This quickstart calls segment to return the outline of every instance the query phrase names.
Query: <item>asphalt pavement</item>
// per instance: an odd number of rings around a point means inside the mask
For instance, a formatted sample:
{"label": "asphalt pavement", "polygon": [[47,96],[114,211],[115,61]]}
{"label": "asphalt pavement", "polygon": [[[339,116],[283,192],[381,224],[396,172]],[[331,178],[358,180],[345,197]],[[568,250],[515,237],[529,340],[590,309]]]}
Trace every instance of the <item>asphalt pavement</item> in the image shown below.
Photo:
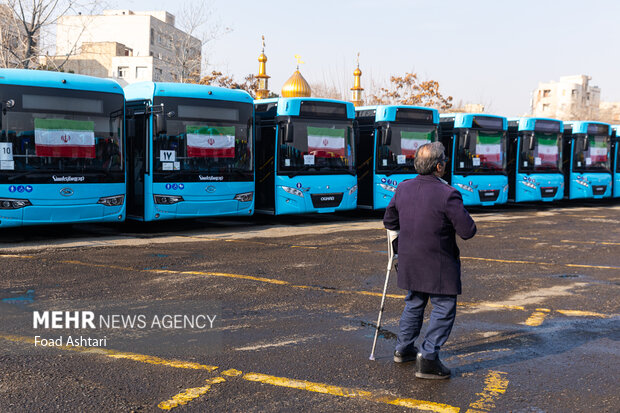
{"label": "asphalt pavement", "polygon": [[[0,412],[42,411],[100,411],[345,412],[619,412],[620,332],[620,204],[609,201],[601,203],[565,203],[560,206],[534,205],[471,210],[479,231],[473,239],[459,242],[463,269],[463,289],[452,334],[440,357],[454,371],[451,380],[429,381],[414,378],[413,363],[396,364],[391,360],[404,296],[393,271],[374,362],[369,358],[387,265],[387,244],[380,213],[355,212],[325,215],[212,219],[141,224],[55,226],[13,229],[0,234]],[[33,328],[33,311],[91,311],[99,322],[117,315],[120,325],[79,328]],[[143,316],[144,326],[123,324],[122,317]],[[41,339],[64,339],[60,346],[41,345]],[[67,346],[67,337],[92,340]]]}

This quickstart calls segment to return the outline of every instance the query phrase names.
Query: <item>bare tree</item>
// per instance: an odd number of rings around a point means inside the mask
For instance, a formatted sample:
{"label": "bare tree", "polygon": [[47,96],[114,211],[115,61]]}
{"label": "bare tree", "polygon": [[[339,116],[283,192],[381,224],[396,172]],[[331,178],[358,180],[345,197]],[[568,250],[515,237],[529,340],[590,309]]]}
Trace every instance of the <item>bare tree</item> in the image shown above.
{"label": "bare tree", "polygon": [[56,24],[59,18],[65,15],[79,13],[83,11],[89,11],[99,7],[94,1],[90,2],[78,0],[6,0],[6,4],[0,5],[0,67],[23,68],[27,69],[38,67],[40,57],[44,55],[45,43],[44,36],[49,35],[52,27]]}
{"label": "bare tree", "polygon": [[334,83],[330,84],[324,83],[311,83],[310,86],[313,96],[323,98],[340,100],[343,98],[342,94],[335,85]]}
{"label": "bare tree", "polygon": [[391,76],[390,81],[390,85],[386,88],[381,86],[379,93],[369,96],[369,104],[395,104],[414,105],[436,107],[443,110],[451,108],[453,99],[451,96],[445,97],[439,92],[439,82],[432,80],[420,81],[416,73],[406,73],[404,77],[396,76]]}
{"label": "bare tree", "polygon": [[191,2],[185,1],[179,11],[177,19],[178,27],[182,30],[173,41],[176,49],[176,53],[173,59],[173,71],[178,82],[196,83],[200,81],[202,68],[208,66],[205,50],[209,43],[232,31],[229,27],[222,26],[217,20],[214,14],[215,9],[212,2]]}

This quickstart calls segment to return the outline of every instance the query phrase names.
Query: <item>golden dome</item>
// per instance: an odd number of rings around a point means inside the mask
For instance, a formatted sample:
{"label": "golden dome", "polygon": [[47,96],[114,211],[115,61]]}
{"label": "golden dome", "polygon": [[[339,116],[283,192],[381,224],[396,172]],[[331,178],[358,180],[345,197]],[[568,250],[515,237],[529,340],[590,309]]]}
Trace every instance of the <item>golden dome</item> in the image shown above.
{"label": "golden dome", "polygon": [[293,74],[284,84],[282,88],[281,93],[282,97],[311,97],[311,89],[308,83],[297,69]]}
{"label": "golden dome", "polygon": [[357,67],[354,72],[354,76],[360,76],[362,75],[362,71],[358,68],[360,67]]}
{"label": "golden dome", "polygon": [[267,62],[267,58],[265,54],[263,53],[262,52],[258,59],[259,62],[262,63]]}

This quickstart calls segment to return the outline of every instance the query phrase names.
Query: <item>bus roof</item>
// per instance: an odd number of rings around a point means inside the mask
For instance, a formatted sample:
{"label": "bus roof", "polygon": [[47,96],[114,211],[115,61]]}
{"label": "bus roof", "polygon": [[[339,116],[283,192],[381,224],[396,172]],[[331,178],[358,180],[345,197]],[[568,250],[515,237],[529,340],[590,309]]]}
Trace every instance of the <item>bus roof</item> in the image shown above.
{"label": "bus roof", "polygon": [[443,114],[440,114],[440,120],[448,118],[454,118],[454,128],[472,128],[473,123],[475,119],[485,118],[492,119],[496,119],[501,120],[502,126],[502,130],[507,130],[507,119],[501,116],[485,114],[477,113],[447,113]]}
{"label": "bus roof", "polygon": [[355,107],[356,112],[376,110],[375,122],[388,121],[397,121],[397,114],[400,109],[410,109],[419,112],[423,111],[432,113],[432,124],[439,124],[439,114],[438,110],[433,108],[409,105],[376,105],[372,106]]}
{"label": "bus roof", "polygon": [[0,69],[0,79],[3,84],[24,86],[43,87],[71,90],[79,90],[123,94],[123,89],[115,80],[61,72],[56,72],[39,70],[19,69]]}
{"label": "bus roof", "polygon": [[245,91],[237,89],[230,89],[207,85],[181,83],[153,82],[148,81],[134,83],[129,85],[124,88],[127,100],[152,100],[155,96],[162,97],[177,97],[194,98],[251,103],[253,102],[251,95]]}
{"label": "bus roof", "polygon": [[[537,126],[543,126],[543,124],[549,125],[549,122],[559,123],[559,128],[558,132],[563,133],[564,129],[563,122],[557,119],[540,117],[518,117],[514,118],[508,118],[509,125],[515,122],[518,122],[518,131],[548,131],[547,128],[537,128]],[[538,121],[543,121],[545,122],[538,123]]]}
{"label": "bus roof", "polygon": [[588,129],[592,130],[591,126],[607,126],[608,131],[607,134],[611,136],[612,130],[611,125],[607,123],[595,121],[568,121],[563,124],[572,128],[572,133],[577,134],[588,133]]}
{"label": "bus roof", "polygon": [[355,119],[355,107],[351,102],[339,100],[323,98],[301,97],[294,97],[290,98],[276,98],[256,100],[254,101],[255,105],[277,103],[277,116],[299,116],[302,102],[321,102],[342,104],[346,106],[346,117],[349,119]]}

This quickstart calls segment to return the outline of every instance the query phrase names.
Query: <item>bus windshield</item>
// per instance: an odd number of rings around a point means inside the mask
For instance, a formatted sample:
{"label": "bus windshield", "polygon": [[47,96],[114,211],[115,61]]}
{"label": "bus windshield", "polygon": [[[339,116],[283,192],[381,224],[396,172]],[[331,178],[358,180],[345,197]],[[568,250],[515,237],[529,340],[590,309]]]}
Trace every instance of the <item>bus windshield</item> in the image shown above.
{"label": "bus windshield", "polygon": [[176,180],[197,181],[200,175],[238,175],[242,177],[250,176],[253,168],[252,151],[252,104],[246,103],[215,101],[205,101],[201,99],[162,99],[166,120],[166,130],[158,133],[154,138],[153,153],[154,159],[155,181],[172,181]]}
{"label": "bus windshield", "polygon": [[[573,142],[573,170],[578,171],[610,171],[610,144],[609,137],[605,135],[595,135],[589,134],[587,135],[579,135]],[[586,137],[588,141],[587,146],[585,142]]]}
{"label": "bus windshield", "polygon": [[469,129],[462,129],[459,134],[456,150],[455,163],[455,168],[457,172],[478,173],[504,173],[506,166],[505,152],[506,142],[506,132],[500,131]]}
{"label": "bus windshield", "polygon": [[2,127],[0,139],[0,182],[10,182],[18,178],[26,182],[64,182],[61,174],[78,174],[83,176],[71,178],[81,182],[116,182],[124,178],[123,129],[124,100],[122,95],[116,94],[64,90],[49,88],[18,86],[3,86],[0,90],[0,99],[5,102],[11,101],[11,105],[2,114]]}
{"label": "bus windshield", "polygon": [[355,164],[354,141],[352,121],[323,120],[292,118],[291,123],[284,127],[281,126],[279,135],[278,168],[279,172],[286,174],[315,174],[346,173],[355,174]]}
{"label": "bus windshield", "polygon": [[[520,172],[561,172],[561,146],[562,142],[560,134],[537,132],[534,133],[533,138],[531,132],[525,132],[522,136],[520,152],[520,163],[519,168]],[[529,142],[533,139],[532,146]],[[533,146],[533,150],[529,148]]]}
{"label": "bus windshield", "polygon": [[395,124],[390,124],[391,134],[389,145],[382,145],[380,133],[378,137],[376,159],[377,157],[376,172],[381,173],[417,173],[414,166],[414,159],[418,148],[427,143],[437,140],[437,130],[436,126],[424,126]]}

